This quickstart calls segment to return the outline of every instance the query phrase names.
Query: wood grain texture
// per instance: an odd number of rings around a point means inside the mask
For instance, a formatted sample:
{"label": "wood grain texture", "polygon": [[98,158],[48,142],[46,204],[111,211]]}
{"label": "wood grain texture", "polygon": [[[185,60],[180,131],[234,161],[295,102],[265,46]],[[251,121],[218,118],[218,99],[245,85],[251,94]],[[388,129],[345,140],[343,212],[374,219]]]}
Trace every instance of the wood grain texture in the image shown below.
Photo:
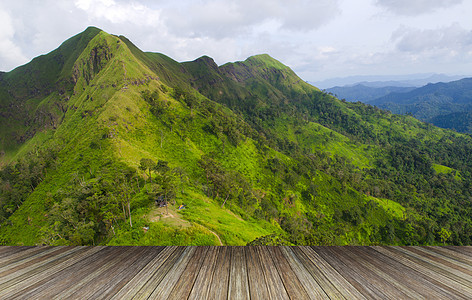
{"label": "wood grain texture", "polygon": [[141,247],[0,247],[0,299],[472,299],[472,247],[396,247],[388,246],[354,247],[219,247],[212,246],[198,247],[171,246]]}
{"label": "wood grain texture", "polygon": [[194,284],[194,286],[199,288],[193,288],[190,294],[188,299],[196,299],[194,300],[203,299],[209,299],[209,292],[210,292],[213,273],[215,268],[218,255],[218,247],[214,246],[210,247],[202,264],[201,268]]}
{"label": "wood grain texture", "polygon": [[266,247],[266,250],[270,253],[273,262],[283,282],[285,288],[288,294],[291,299],[308,299],[310,298],[308,294],[299,279],[296,273],[295,273],[286,257],[284,256],[279,247]]}
{"label": "wood grain texture", "polygon": [[269,299],[270,295],[268,290],[267,285],[262,268],[257,249],[259,246],[254,247],[246,247],[246,254],[248,274],[249,287],[249,291],[251,299]]}
{"label": "wood grain texture", "polygon": [[235,300],[244,299],[250,299],[249,290],[249,285],[248,280],[246,260],[245,249],[244,247],[231,247],[232,254],[231,257],[231,263],[229,280],[228,295],[228,299],[237,299]]}
{"label": "wood grain texture", "polygon": [[299,279],[306,292],[308,293],[310,299],[325,299],[329,297],[326,294],[316,281],[307,270],[303,264],[297,256],[293,250],[294,247],[280,247],[281,251],[287,259],[291,267]]}

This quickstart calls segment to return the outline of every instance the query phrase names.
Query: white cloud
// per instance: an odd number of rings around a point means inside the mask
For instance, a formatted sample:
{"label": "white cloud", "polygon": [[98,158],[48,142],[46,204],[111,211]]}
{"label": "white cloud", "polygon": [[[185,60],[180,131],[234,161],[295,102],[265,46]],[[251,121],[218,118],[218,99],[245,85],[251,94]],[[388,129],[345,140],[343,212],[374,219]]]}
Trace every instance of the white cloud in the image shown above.
{"label": "white cloud", "polygon": [[186,1],[187,5],[178,5],[164,9],[165,21],[171,31],[179,36],[194,37],[208,36],[214,38],[223,38],[234,37],[250,33],[255,29],[268,23],[275,21],[280,28],[292,31],[309,31],[317,28],[333,20],[339,13],[338,1],[326,0],[313,1],[303,0],[286,1],[282,0],[251,0],[229,1],[204,0],[198,2]]}
{"label": "white cloud", "polygon": [[[443,66],[450,70],[463,70],[471,67],[467,60],[472,52],[470,32],[466,28],[472,28],[472,20],[468,13],[472,7],[470,2],[455,0],[298,0],[131,0],[48,0],[40,1],[17,0],[1,2],[0,7],[0,69],[5,70],[19,65],[39,55],[47,53],[58,47],[65,40],[91,26],[95,26],[109,33],[126,36],[143,51],[161,52],[179,61],[192,60],[202,55],[210,55],[219,64],[237,60],[243,60],[254,54],[267,53],[291,67],[306,80],[311,80],[357,73],[374,74],[393,72],[421,72],[421,68],[433,68]],[[458,25],[451,26],[449,21],[454,20]]]}
{"label": "white cloud", "polygon": [[152,9],[142,4],[133,2],[129,3],[128,2],[124,3],[117,2],[113,0],[78,0],[74,2],[76,7],[86,12],[90,21],[96,21],[105,20],[114,24],[126,23],[130,23],[143,26],[155,26],[159,25],[160,17],[160,11],[156,9]]}
{"label": "white cloud", "polygon": [[463,2],[463,0],[376,0],[376,4],[383,7],[396,14],[403,15],[411,15],[409,16],[425,14],[442,8],[448,8],[455,5],[459,4]]}
{"label": "white cloud", "polygon": [[472,31],[464,29],[463,27],[456,23],[449,26],[436,29],[424,29],[412,28],[403,26],[396,30],[392,35],[392,39],[396,45],[397,49],[404,52],[409,52],[419,54],[426,52],[433,52],[439,50],[448,50],[448,52],[452,53],[463,50],[465,48],[470,49],[472,45]]}
{"label": "white cloud", "polygon": [[8,70],[26,62],[27,60],[26,56],[24,56],[20,47],[14,42],[15,30],[13,24],[12,19],[8,13],[4,10],[0,8],[0,65],[3,70]]}

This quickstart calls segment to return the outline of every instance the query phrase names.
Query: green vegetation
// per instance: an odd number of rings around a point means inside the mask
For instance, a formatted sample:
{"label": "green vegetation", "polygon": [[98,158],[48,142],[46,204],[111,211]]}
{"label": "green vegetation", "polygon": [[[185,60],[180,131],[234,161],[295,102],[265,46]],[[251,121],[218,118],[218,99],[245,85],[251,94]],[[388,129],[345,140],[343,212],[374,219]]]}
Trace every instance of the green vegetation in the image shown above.
{"label": "green vegetation", "polygon": [[[179,63],[161,54],[142,52],[124,37],[115,37],[93,27],[67,41],[57,50],[0,77],[0,95],[9,95],[8,84],[21,86],[16,95],[1,97],[0,132],[1,136],[0,205],[0,243],[11,245],[80,245],[84,244],[137,245],[229,245],[261,244],[352,245],[391,244],[409,245],[471,244],[472,221],[471,204],[472,139],[468,136],[446,131],[406,116],[399,116],[364,104],[343,102],[305,83],[290,69],[267,55],[258,55],[244,61],[217,66],[209,56],[191,62]],[[21,79],[22,72],[33,68],[51,71],[46,74]],[[9,114],[7,107],[12,100],[20,103],[17,114]],[[45,88],[34,94],[39,83]]]}
{"label": "green vegetation", "polygon": [[453,129],[459,132],[472,133],[472,78],[465,78],[460,80],[444,83],[429,84],[425,86],[406,92],[393,92],[389,94],[371,101],[369,103],[399,114],[409,114],[421,120],[426,121],[443,128]]}

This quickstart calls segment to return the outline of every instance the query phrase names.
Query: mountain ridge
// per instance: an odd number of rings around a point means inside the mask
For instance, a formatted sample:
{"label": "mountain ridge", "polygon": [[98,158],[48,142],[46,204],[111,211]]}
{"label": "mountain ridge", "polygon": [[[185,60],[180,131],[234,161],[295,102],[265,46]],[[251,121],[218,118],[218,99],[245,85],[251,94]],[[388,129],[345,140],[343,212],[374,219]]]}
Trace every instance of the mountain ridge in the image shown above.
{"label": "mountain ridge", "polygon": [[[7,127],[14,118],[5,106],[0,108],[0,127],[5,137],[13,133],[25,136],[9,148],[2,145],[0,177],[0,243],[12,245],[170,245],[220,245],[219,239],[226,245],[264,244],[309,245],[436,244],[471,244],[470,187],[472,140],[469,136],[446,131],[406,116],[398,116],[371,106],[358,103],[345,103],[306,83],[289,68],[266,54],[254,56],[242,61],[217,66],[211,58],[203,56],[193,61],[180,63],[163,54],[141,51],[127,39],[91,28],[76,36],[75,41],[91,37],[80,53],[69,52],[63,63],[53,61],[54,51],[44,56],[42,68],[58,70],[52,78],[66,74],[66,90],[53,89],[51,94],[36,99],[41,105],[43,115],[53,115],[54,127],[42,119],[34,119],[33,105],[17,108],[35,122]],[[26,94],[34,93],[35,84],[25,86]],[[70,66],[70,72],[60,68]]]}
{"label": "mountain ridge", "polygon": [[[444,116],[456,113],[466,113],[472,111],[472,98],[471,94],[472,88],[472,78],[465,78],[460,80],[444,83],[429,84],[427,85],[402,94],[394,93],[381,97],[369,102],[370,104],[378,106],[381,108],[388,109],[395,113],[409,113],[421,120],[431,122],[436,125],[440,124],[446,128],[453,128],[447,126],[447,122],[437,120],[436,118],[444,118]],[[463,126],[455,126],[455,128],[467,129],[467,125]]]}
{"label": "mountain ridge", "polygon": [[333,87],[325,90],[329,93],[331,93],[339,99],[344,99],[351,102],[362,101],[360,102],[368,103],[371,101],[387,95],[393,92],[401,93],[410,91],[414,89],[413,87],[397,87],[393,86],[373,87],[366,86],[362,84],[357,84],[357,85],[346,87]]}
{"label": "mountain ridge", "polygon": [[311,83],[324,89],[328,89],[336,86],[347,87],[359,84],[371,87],[383,87],[387,86],[406,87],[420,87],[429,83],[448,82],[463,79],[461,78],[471,77],[467,75],[449,75],[433,73],[427,73],[423,74],[390,75],[369,75],[351,76],[340,78],[327,79],[322,81],[313,82]]}

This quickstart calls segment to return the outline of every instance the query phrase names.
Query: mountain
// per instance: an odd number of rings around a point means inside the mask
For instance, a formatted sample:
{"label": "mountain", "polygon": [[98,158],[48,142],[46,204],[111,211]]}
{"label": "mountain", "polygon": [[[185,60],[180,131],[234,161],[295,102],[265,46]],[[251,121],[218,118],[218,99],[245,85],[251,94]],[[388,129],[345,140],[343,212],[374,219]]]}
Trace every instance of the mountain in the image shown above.
{"label": "mountain", "polygon": [[429,73],[425,74],[395,75],[375,75],[353,76],[327,79],[322,81],[312,82],[312,84],[321,88],[326,89],[338,86],[353,86],[359,84],[370,87],[385,87],[389,86],[398,87],[420,87],[430,83],[447,82],[459,80],[466,77],[470,77],[471,76],[459,75],[451,75]]}
{"label": "mountain", "polygon": [[439,115],[427,120],[431,123],[439,127],[452,129],[458,132],[472,133],[472,111],[468,111],[464,112],[455,112],[443,115]]}
{"label": "mountain", "polygon": [[219,66],[207,55],[182,64],[160,53],[142,52],[125,37],[112,35],[94,27],[88,29],[65,42],[57,49],[7,73],[0,74],[1,168],[0,175],[0,243],[4,245],[267,245],[358,245],[389,244],[406,245],[471,244],[472,224],[471,205],[472,137],[434,127],[408,116],[400,116],[363,103],[343,102],[303,81],[288,67],[266,54],[253,56],[243,61]]}
{"label": "mountain", "polygon": [[463,132],[471,132],[462,130],[468,130],[467,118],[460,118],[466,122],[458,127],[457,118],[454,126],[448,121],[444,121],[448,119],[452,120],[457,117],[456,113],[460,113],[465,117],[468,112],[472,111],[472,78],[465,78],[460,80],[447,83],[443,83],[429,84],[406,93],[392,93],[369,102],[370,104],[401,114],[409,113],[421,120],[430,122],[438,126],[445,128],[458,128]]}
{"label": "mountain", "polygon": [[382,97],[394,92],[398,93],[402,93],[410,91],[414,89],[413,87],[400,87],[394,86],[372,87],[361,84],[358,84],[353,86],[345,86],[341,87],[337,86],[325,90],[327,92],[332,94],[339,99],[344,99],[351,102],[361,101],[362,102],[367,103],[372,100]]}
{"label": "mountain", "polygon": [[9,153],[14,150],[20,145],[32,137],[39,131],[57,127],[64,109],[63,105],[70,96],[74,86],[73,65],[79,56],[85,49],[89,43],[101,30],[91,27],[84,32],[64,42],[59,48],[48,54],[36,58],[26,65],[17,68],[10,72],[0,74],[0,110],[2,114],[0,120],[0,149]]}

